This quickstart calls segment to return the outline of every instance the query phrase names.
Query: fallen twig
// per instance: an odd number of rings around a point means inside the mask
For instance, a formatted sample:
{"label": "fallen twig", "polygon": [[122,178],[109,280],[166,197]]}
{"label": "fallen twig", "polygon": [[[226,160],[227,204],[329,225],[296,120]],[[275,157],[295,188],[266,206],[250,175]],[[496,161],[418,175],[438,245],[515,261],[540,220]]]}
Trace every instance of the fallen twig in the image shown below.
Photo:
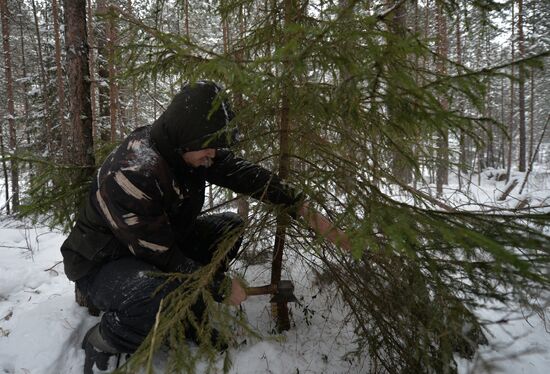
{"label": "fallen twig", "polygon": [[58,265],[64,261],[61,260],[57,262],[53,265],[53,266],[49,268],[44,270],[45,271],[55,271],[54,268]]}

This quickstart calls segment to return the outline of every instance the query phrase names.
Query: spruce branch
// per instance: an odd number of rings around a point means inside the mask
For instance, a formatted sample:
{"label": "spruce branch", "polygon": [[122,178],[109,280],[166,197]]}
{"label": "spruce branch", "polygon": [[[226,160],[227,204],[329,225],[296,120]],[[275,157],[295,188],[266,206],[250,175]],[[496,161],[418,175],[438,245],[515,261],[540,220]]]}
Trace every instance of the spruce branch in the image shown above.
{"label": "spruce branch", "polygon": [[475,70],[471,70],[464,66],[461,67],[468,72],[465,73],[440,77],[420,87],[425,89],[441,85],[454,80],[480,76],[483,75],[490,75],[494,74],[499,71],[505,69],[509,67],[516,66],[544,58],[550,56],[550,50],[539,52],[539,53],[510,61],[490,67],[485,67],[481,69]]}

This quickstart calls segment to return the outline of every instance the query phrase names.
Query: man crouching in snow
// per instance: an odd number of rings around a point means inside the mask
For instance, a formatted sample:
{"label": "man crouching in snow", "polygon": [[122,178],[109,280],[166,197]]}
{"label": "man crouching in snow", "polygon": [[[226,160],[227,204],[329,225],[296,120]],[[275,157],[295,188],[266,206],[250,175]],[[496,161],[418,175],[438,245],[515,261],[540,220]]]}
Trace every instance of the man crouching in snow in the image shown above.
{"label": "man crouching in snow", "polygon": [[[230,295],[221,295],[220,288],[230,260],[236,257],[241,243],[244,222],[238,215],[231,213],[200,215],[204,200],[206,181],[272,204],[283,206],[292,217],[303,216],[314,230],[349,250],[348,239],[323,216],[308,208],[301,194],[281,182],[280,178],[263,168],[235,156],[229,149],[236,140],[237,131],[229,125],[234,116],[229,104],[218,96],[222,89],[216,84],[205,80],[183,87],[160,117],[152,125],[136,129],[111,154],[99,169],[86,203],[71,233],[61,247],[67,276],[86,299],[104,313],[100,322],[88,331],[82,344],[86,354],[86,366],[89,373],[94,363],[101,369],[106,369],[108,359],[112,354],[134,352],[146,337],[153,325],[161,300],[178,285],[166,286],[159,290],[165,279],[146,274],[162,272],[191,273],[210,262],[219,243],[229,234],[239,236],[210,285],[210,290],[215,300],[238,305],[246,299],[246,292],[237,280],[231,279]],[[199,301],[192,308],[196,315],[201,316],[205,306]]]}

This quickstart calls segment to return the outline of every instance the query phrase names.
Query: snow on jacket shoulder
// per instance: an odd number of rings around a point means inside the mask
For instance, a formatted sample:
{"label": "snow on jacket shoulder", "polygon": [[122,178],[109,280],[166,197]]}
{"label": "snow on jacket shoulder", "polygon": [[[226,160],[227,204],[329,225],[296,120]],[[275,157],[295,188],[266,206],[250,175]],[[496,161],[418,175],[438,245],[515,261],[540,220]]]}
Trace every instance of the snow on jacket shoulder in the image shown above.
{"label": "snow on jacket shoulder", "polygon": [[167,164],[153,148],[149,139],[150,127],[144,127],[134,131],[107,159],[98,171],[96,180],[93,181],[88,201],[80,215],[69,237],[62,246],[66,275],[73,280],[79,279],[103,263],[125,256],[135,255],[165,271],[192,271],[198,268],[198,264],[186,257],[176,244],[174,231],[168,215],[169,207],[181,199],[176,182]]}
{"label": "snow on jacket shoulder", "polygon": [[192,260],[185,258],[176,243],[176,235],[168,213],[179,200],[183,199],[172,172],[166,163],[154,149],[149,139],[149,126],[137,130],[128,137],[107,160],[98,171],[95,193],[91,198],[95,207],[102,215],[114,235],[132,254],[153,264],[163,271],[184,270],[180,267],[185,264],[187,271],[199,265],[192,265]]}

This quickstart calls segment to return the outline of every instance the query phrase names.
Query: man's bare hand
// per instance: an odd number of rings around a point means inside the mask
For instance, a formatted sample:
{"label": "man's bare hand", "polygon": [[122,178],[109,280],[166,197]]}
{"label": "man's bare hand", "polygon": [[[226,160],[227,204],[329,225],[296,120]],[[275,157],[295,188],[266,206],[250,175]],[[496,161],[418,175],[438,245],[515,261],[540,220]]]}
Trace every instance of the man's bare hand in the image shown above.
{"label": "man's bare hand", "polygon": [[241,284],[237,279],[232,279],[231,289],[231,293],[227,300],[226,301],[228,304],[237,306],[241,304],[242,302],[246,300],[247,296],[245,290]]}
{"label": "man's bare hand", "polygon": [[351,243],[348,236],[340,229],[333,224],[329,219],[313,209],[305,202],[298,211],[298,212],[315,232],[331,242],[345,251],[350,252],[351,250]]}

